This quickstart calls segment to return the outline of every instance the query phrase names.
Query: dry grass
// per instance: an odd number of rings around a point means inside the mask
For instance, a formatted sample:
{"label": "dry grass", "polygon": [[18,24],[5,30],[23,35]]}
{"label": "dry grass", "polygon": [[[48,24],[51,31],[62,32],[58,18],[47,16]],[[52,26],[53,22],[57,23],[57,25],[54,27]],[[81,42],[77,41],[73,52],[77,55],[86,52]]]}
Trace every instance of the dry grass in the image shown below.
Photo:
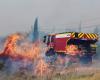
{"label": "dry grass", "polygon": [[27,72],[27,71],[23,73],[24,72],[16,72],[16,73],[11,75],[7,74],[6,73],[2,71],[1,73],[0,71],[0,80],[100,80],[100,70],[93,69],[89,69],[85,70],[87,69],[81,70],[80,69],[76,70],[76,69],[72,67],[73,68],[66,69],[63,71],[58,72],[55,70],[54,70],[50,73],[46,75],[42,76],[33,76],[33,74]]}
{"label": "dry grass", "polygon": [[36,77],[28,75],[23,75],[19,76],[15,75],[14,76],[10,76],[7,78],[7,77],[3,80],[7,79],[6,80],[100,80],[100,73],[93,73],[95,74],[83,75],[79,75],[81,76],[71,74],[67,75],[60,75],[58,74],[54,76],[48,77],[50,76],[42,77]]}

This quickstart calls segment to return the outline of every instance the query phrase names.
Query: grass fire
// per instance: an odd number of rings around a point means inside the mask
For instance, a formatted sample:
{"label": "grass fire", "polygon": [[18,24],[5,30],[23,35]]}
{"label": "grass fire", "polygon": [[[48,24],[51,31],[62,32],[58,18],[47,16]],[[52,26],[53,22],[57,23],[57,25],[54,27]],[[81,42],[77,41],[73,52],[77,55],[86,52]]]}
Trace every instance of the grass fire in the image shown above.
{"label": "grass fire", "polygon": [[100,77],[98,76],[100,73],[100,69],[92,65],[96,64],[97,61],[92,59],[94,58],[93,57],[96,53],[96,49],[95,44],[98,40],[98,36],[97,34],[91,34],[94,35],[94,38],[88,37],[88,34],[85,33],[75,33],[68,32],[64,33],[61,33],[50,35],[51,34],[44,36],[44,40],[37,39],[35,42],[28,40],[27,36],[20,33],[16,33],[12,34],[7,37],[6,38],[4,42],[3,50],[0,51],[0,69],[1,71],[0,76],[4,74],[5,74],[0,80],[23,80],[46,80],[73,80],[73,79],[77,80],[81,80],[81,77],[83,78],[82,80],[88,80],[88,79],[92,80],[92,76],[95,80],[95,77]]}

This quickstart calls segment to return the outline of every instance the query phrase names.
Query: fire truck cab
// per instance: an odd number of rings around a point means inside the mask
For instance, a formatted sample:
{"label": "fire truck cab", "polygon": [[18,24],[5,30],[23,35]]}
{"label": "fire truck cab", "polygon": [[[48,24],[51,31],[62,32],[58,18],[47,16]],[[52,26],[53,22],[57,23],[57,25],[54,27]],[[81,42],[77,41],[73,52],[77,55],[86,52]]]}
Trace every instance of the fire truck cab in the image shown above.
{"label": "fire truck cab", "polygon": [[58,55],[62,55],[66,56],[66,55],[70,56],[74,56],[76,59],[75,55],[76,56],[78,57],[80,62],[85,63],[91,63],[92,61],[93,54],[94,56],[96,53],[96,47],[97,47],[96,43],[98,40],[98,34],[90,33],[83,33],[79,32],[81,33],[75,32],[65,32],[63,33],[51,34],[44,36],[43,42],[47,45],[48,49],[46,53],[45,54],[45,55],[50,57],[51,56],[55,56],[55,54]]}

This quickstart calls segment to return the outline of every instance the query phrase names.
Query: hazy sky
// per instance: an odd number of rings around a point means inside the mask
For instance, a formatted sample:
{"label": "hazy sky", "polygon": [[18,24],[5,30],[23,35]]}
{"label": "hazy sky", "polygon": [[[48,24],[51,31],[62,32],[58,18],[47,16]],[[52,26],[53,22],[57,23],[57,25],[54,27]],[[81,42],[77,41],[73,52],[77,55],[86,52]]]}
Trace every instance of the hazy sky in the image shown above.
{"label": "hazy sky", "polygon": [[0,35],[7,35],[8,33],[12,33],[18,31],[27,31],[27,32],[31,29],[31,25],[32,25],[36,17],[40,18],[39,19],[39,24],[44,30],[44,28],[49,29],[50,27],[53,28],[55,26],[59,28],[64,27],[62,26],[72,25],[74,27],[78,27],[75,25],[78,25],[81,19],[82,25],[92,25],[99,24],[100,22],[100,0],[0,0]]}

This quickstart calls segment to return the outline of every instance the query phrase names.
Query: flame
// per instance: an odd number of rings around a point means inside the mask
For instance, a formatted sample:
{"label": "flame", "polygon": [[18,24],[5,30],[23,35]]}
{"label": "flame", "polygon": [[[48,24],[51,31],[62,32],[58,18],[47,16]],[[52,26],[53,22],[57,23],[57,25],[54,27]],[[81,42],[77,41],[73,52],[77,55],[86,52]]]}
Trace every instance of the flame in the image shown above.
{"label": "flame", "polygon": [[34,43],[35,44],[31,43],[27,42],[27,41],[23,43],[20,45],[19,45],[16,43],[20,40],[24,40],[22,39],[25,37],[20,34],[13,34],[9,36],[8,36],[5,43],[4,49],[2,53],[4,55],[5,57],[5,55],[15,59],[16,58],[21,58],[34,59],[39,57],[40,53],[40,48],[38,44]]}
{"label": "flame", "polygon": [[41,51],[39,46],[35,44],[24,43],[24,44],[18,47],[17,48],[16,52],[18,52],[16,53],[24,58],[31,59],[31,60],[34,59],[32,60],[39,58]]}
{"label": "flame", "polygon": [[75,45],[69,45],[66,47],[66,51],[67,53],[65,54],[76,55],[78,54],[78,47]]}
{"label": "flame", "polygon": [[[20,59],[24,59],[25,60],[23,64],[25,65],[23,66],[24,68],[26,64],[27,66],[27,60],[31,61],[30,60],[33,62],[33,65],[37,59],[37,63],[38,62],[36,66],[35,71],[37,74],[38,75],[42,76],[42,74],[43,76],[45,72],[46,74],[47,68],[48,66],[42,58],[41,53],[40,55],[41,51],[39,42],[33,43],[26,41],[24,43],[23,39],[24,41],[24,36],[20,34],[16,33],[18,34],[13,34],[7,37],[6,41],[5,42],[4,49],[2,53],[4,56],[8,56],[9,57],[13,60]],[[20,41],[21,40],[23,41],[19,44],[18,45],[18,41]]]}
{"label": "flame", "polygon": [[14,52],[15,54],[16,50],[16,45],[17,39],[18,41],[21,37],[20,34],[13,34],[9,36],[8,36],[4,45],[4,50],[2,54],[8,55],[10,55],[8,56],[13,55]]}
{"label": "flame", "polygon": [[37,74],[39,76],[44,76],[42,75],[47,74],[48,70],[48,66],[44,61],[43,59],[40,59],[37,66],[36,67],[35,74]]}

